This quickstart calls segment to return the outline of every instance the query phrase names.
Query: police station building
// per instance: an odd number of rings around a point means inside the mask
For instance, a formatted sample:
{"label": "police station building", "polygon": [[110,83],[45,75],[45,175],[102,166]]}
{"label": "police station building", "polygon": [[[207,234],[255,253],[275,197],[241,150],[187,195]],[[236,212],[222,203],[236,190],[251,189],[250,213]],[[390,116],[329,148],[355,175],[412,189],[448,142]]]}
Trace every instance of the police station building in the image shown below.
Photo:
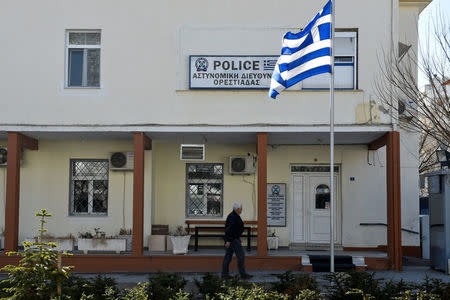
{"label": "police station building", "polygon": [[[287,31],[298,32],[322,8],[326,1],[209,1],[205,0],[187,1],[69,1],[43,0],[38,1],[1,1],[0,6],[0,159],[0,227],[4,228],[3,246],[6,251],[21,249],[21,242],[36,235],[37,224],[36,211],[46,208],[54,215],[48,222],[48,234],[55,238],[74,237],[69,250],[75,254],[64,261],[80,272],[176,270],[181,271],[219,271],[223,256],[223,239],[208,235],[204,227],[221,227],[236,200],[243,203],[242,218],[250,235],[251,251],[247,253],[248,270],[311,270],[310,251],[328,251],[330,231],[330,193],[335,199],[335,242],[338,253],[351,256],[359,269],[401,269],[401,255],[420,256],[418,189],[418,134],[401,129],[407,118],[392,116],[379,102],[373,87],[380,74],[379,54],[397,50],[400,42],[417,50],[417,17],[430,1],[388,0],[367,1],[336,0],[335,77],[335,189],[330,191],[329,142],[329,73],[311,77],[285,91],[274,100],[267,96],[273,69],[280,53],[282,36]],[[120,241],[119,233],[131,233],[131,245],[101,249],[84,248],[79,234],[95,230]],[[167,240],[155,237],[167,234],[167,225],[170,232],[181,226],[191,231],[190,247],[186,255],[173,255]],[[279,249],[268,249],[268,238],[275,233]],[[1,252],[0,266],[15,262],[16,258],[7,256]],[[244,234],[244,247],[249,241]]]}

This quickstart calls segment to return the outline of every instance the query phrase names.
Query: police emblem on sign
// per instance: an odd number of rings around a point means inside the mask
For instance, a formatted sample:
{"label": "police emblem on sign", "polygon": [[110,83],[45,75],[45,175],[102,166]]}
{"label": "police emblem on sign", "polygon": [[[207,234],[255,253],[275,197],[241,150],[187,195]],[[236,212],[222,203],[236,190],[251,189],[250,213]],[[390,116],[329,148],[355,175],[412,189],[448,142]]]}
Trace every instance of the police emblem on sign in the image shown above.
{"label": "police emblem on sign", "polygon": [[195,64],[197,71],[198,72],[203,71],[207,71],[209,64],[207,59],[203,58],[198,58],[195,63]]}
{"label": "police emblem on sign", "polygon": [[271,190],[272,190],[272,195],[279,195],[280,191],[280,187],[278,185],[274,185]]}

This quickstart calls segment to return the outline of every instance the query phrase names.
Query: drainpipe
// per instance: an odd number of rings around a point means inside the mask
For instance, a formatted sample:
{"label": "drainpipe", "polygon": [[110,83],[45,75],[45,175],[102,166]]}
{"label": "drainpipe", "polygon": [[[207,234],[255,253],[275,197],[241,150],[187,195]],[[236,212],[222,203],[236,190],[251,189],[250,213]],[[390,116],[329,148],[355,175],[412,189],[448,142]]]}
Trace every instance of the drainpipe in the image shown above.
{"label": "drainpipe", "polygon": [[[390,32],[391,30],[390,52],[393,56],[392,59],[397,59],[398,47],[398,16],[399,4],[398,0],[391,0],[391,24]],[[391,100],[391,122],[393,131],[397,131],[398,127],[398,110],[392,109],[398,100],[393,97],[394,88],[391,84],[390,102]]]}

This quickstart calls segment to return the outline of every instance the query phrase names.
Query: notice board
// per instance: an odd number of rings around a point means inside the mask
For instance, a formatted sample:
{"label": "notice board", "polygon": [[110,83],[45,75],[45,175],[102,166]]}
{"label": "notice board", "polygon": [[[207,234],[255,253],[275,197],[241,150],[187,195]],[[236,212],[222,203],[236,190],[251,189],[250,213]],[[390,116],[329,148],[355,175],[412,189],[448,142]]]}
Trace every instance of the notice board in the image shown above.
{"label": "notice board", "polygon": [[286,183],[267,183],[267,226],[274,227],[286,227]]}

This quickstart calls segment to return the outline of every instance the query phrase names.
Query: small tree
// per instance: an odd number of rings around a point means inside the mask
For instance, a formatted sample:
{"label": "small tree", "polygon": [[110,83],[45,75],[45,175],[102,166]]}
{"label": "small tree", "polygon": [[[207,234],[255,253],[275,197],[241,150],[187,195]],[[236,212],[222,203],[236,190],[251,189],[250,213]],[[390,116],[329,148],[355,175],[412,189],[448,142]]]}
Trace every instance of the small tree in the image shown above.
{"label": "small tree", "polygon": [[[446,16],[441,12],[435,12],[432,24],[429,24],[429,31],[436,47],[431,47],[430,39],[421,41],[419,49],[399,43],[399,54],[395,50],[383,52],[379,60],[381,75],[375,82],[376,93],[382,105],[398,122],[402,128],[421,133],[421,140],[419,153],[421,164],[419,168],[421,172],[431,171],[439,167],[434,156],[435,150],[441,145],[450,146],[450,140],[450,54],[450,25]],[[418,84],[418,71],[424,75],[429,84],[423,90]]]}
{"label": "small tree", "polygon": [[9,278],[2,282],[9,286],[5,291],[11,295],[7,299],[31,299],[61,299],[61,282],[69,278],[69,271],[72,267],[61,267],[61,254],[51,250],[58,245],[52,242],[46,243],[43,242],[44,233],[48,231],[44,227],[47,222],[46,218],[53,216],[44,209],[35,214],[40,218],[40,222],[39,237],[37,242],[23,242],[25,252],[7,252],[7,256],[12,256],[17,255],[21,257],[18,266],[12,265],[8,265],[1,269],[9,273]]}

